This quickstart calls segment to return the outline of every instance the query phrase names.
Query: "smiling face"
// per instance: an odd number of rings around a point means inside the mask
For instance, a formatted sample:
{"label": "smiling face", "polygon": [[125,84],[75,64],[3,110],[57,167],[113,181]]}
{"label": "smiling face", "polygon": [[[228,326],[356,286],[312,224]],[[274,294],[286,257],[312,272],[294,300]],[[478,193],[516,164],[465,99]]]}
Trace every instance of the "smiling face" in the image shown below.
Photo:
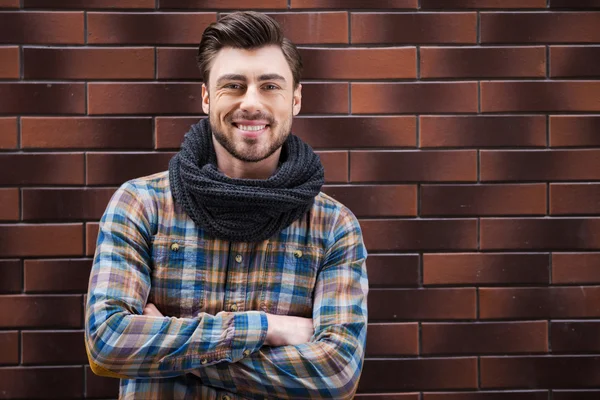
{"label": "smiling face", "polygon": [[256,163],[270,158],[279,157],[280,149],[290,133],[293,116],[299,114],[301,102],[301,85],[294,89],[292,72],[279,46],[266,46],[250,50],[227,47],[220,50],[214,59],[210,71],[208,86],[203,85],[202,98],[203,111],[209,115],[209,119],[214,138],[227,152],[227,156],[243,162]]}

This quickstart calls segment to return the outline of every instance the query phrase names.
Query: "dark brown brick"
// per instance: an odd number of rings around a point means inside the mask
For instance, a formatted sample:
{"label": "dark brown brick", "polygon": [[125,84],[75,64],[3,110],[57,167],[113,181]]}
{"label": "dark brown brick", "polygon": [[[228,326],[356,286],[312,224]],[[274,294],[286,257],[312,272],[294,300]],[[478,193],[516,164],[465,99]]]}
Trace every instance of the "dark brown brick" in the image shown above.
{"label": "dark brown brick", "polygon": [[125,2],[117,0],[24,0],[24,8],[51,8],[58,9],[62,8],[85,9],[104,9],[108,8],[121,9],[155,9],[155,0],[129,0]]}
{"label": "dark brown brick", "polygon": [[43,256],[75,256],[82,255],[83,237],[83,229],[82,224],[57,224],[31,225],[0,225],[0,257]]}
{"label": "dark brown brick", "polygon": [[82,366],[77,367],[33,368],[13,367],[15,368],[2,368],[0,375],[0,385],[3,397],[9,399],[74,399],[83,397],[83,381]]}
{"label": "dark brown brick", "polygon": [[26,293],[45,292],[74,292],[85,293],[88,288],[88,283],[92,264],[92,260],[80,259],[54,259],[50,260],[24,260],[24,282]]}
{"label": "dark brown brick", "polygon": [[107,205],[115,190],[112,188],[76,188],[68,189],[64,188],[58,189],[33,189],[25,188],[23,191],[23,220],[27,221],[42,220],[57,220],[59,221],[100,219]]}
{"label": "dark brown brick", "polygon": [[591,214],[600,214],[600,184],[587,183],[579,184],[561,184],[557,183],[550,185],[550,213],[554,215]]}
{"label": "dark brown brick", "polygon": [[475,288],[444,288],[442,289],[372,289],[369,293],[369,321],[433,320],[476,319],[476,295]]}
{"label": "dark brown brick", "polygon": [[357,393],[352,399],[359,400],[420,400],[419,393],[405,393],[383,394],[379,394],[375,393],[371,394],[365,394]]}
{"label": "dark brown brick", "polygon": [[600,237],[596,234],[600,228],[600,218],[565,218],[555,219],[535,218],[499,219],[480,219],[480,245],[483,250],[508,250],[513,249],[534,250],[541,250],[545,249],[553,251],[575,249],[600,249]]}
{"label": "dark brown brick", "polygon": [[86,379],[85,377],[86,390],[86,398],[117,398],[119,394],[119,380],[114,378],[101,377],[93,373],[90,368],[86,365],[85,369]]}
{"label": "dark brown brick", "polygon": [[524,181],[567,180],[600,180],[600,150],[596,149],[584,149],[586,150],[518,151],[482,150],[480,156],[481,160],[480,171],[482,181],[509,181],[513,180]]}
{"label": "dark brown brick", "polygon": [[437,393],[423,393],[423,400],[548,400],[548,391],[535,391],[517,392],[513,391],[499,392],[481,392],[459,392]]}
{"label": "dark brown brick", "polygon": [[82,300],[80,295],[46,296],[22,295],[6,295],[0,297],[0,328],[82,328]]}
{"label": "dark brown brick", "polygon": [[0,43],[39,44],[84,44],[84,12],[44,12],[0,12]]}
{"label": "dark brown brick", "polygon": [[0,47],[0,78],[5,79],[18,79],[20,75],[20,62],[19,47],[13,46],[9,47]]}
{"label": "dark brown brick", "polygon": [[546,184],[494,184],[472,185],[421,185],[421,216],[449,215],[534,215],[546,215]]}
{"label": "dark brown brick", "polygon": [[24,78],[29,79],[76,79],[80,80],[89,79],[154,79],[154,49],[150,47],[138,48],[124,48],[24,48]]}
{"label": "dark brown brick", "polygon": [[87,364],[87,358],[84,343],[84,335],[83,331],[61,331],[57,332],[41,331],[29,331],[22,332],[23,360],[23,365],[63,364]]}
{"label": "dark brown brick", "polygon": [[463,150],[459,151],[351,151],[351,163],[350,178],[352,182],[401,181],[413,182],[428,181],[446,182],[459,181],[473,182],[477,180],[477,155],[475,150]]}
{"label": "dark brown brick", "polygon": [[216,13],[116,13],[92,12],[87,14],[87,39],[89,44],[192,44],[197,45],[205,28],[211,23],[216,21]]}
{"label": "dark brown brick", "polygon": [[324,49],[306,48],[300,50],[304,66],[302,75],[303,79],[331,79],[335,80],[356,79],[416,79],[416,48],[412,47],[405,48],[396,48]]}
{"label": "dark brown brick", "polygon": [[99,230],[99,223],[86,223],[86,256],[94,256],[95,251],[96,247]]}
{"label": "dark brown brick", "polygon": [[[555,8],[553,9],[560,8],[600,8],[600,0],[550,0],[549,3],[550,8]],[[562,397],[561,400],[565,400]]]}
{"label": "dark brown brick", "polygon": [[189,8],[200,9],[236,9],[240,8],[247,9],[275,9],[279,8],[283,9],[287,8],[287,0],[161,0],[159,9],[185,9]]}
{"label": "dark brown brick", "polygon": [[418,355],[419,328],[417,323],[380,323],[378,324],[369,324],[366,351],[366,357],[383,356],[397,356]]}
{"label": "dark brown brick", "polygon": [[18,137],[17,119],[14,117],[5,117],[0,119],[0,149],[15,149],[17,146],[17,135]]}
{"label": "dark brown brick", "polygon": [[351,18],[351,43],[373,43],[380,44],[384,43],[413,44],[421,43],[425,44],[436,43],[476,43],[477,37],[477,13],[400,13],[396,14],[382,13],[352,13]]}
{"label": "dark brown brick", "polygon": [[352,105],[351,109],[353,114],[364,114],[381,113],[385,114],[408,113],[455,113],[477,112],[477,84],[473,82],[414,83],[351,83],[352,98]]}
{"label": "dark brown brick", "polygon": [[459,8],[474,9],[500,9],[515,8],[519,9],[534,8],[546,8],[546,0],[421,0],[421,9],[455,9]]}
{"label": "dark brown brick", "polygon": [[596,77],[600,75],[600,46],[589,47],[569,46],[550,46],[550,77]]}
{"label": "dark brown brick", "polygon": [[297,45],[302,44],[344,44],[348,43],[348,13],[336,11],[332,12],[306,13],[298,13],[288,12],[280,14],[268,14],[272,17],[281,25],[285,36]]}
{"label": "dark brown brick", "polygon": [[0,331],[0,365],[13,364],[15,365],[19,363],[19,336],[18,332],[14,331]]}
{"label": "dark brown brick", "polygon": [[525,356],[521,357],[482,357],[480,361],[481,388],[541,388],[545,389],[552,388],[574,388],[597,387],[600,383],[600,378],[596,372],[600,366],[600,357],[594,356],[555,356],[551,357],[543,356]]}
{"label": "dark brown brick", "polygon": [[592,390],[586,391],[582,390],[570,391],[560,391],[552,390],[552,399],[555,400],[597,400],[600,396],[600,391],[596,390]]}
{"label": "dark brown brick", "polygon": [[152,120],[148,118],[56,118],[50,118],[28,117],[21,120],[21,147],[26,148],[38,148],[51,149],[55,148],[82,149],[106,148],[115,149],[151,149],[153,145]]}
{"label": "dark brown brick", "polygon": [[556,321],[551,323],[551,345],[553,353],[561,353],[565,352],[569,353],[592,352],[596,353],[600,352],[600,322],[569,321],[561,322]]}
{"label": "dark brown brick", "polygon": [[460,358],[450,359],[446,358],[432,359],[415,359],[369,360],[365,362],[358,388],[359,391],[387,392],[398,391],[457,389],[477,389],[477,358]]}
{"label": "dark brown brick", "polygon": [[395,255],[369,255],[367,264],[369,283],[370,288],[383,287],[416,287],[419,283],[419,256],[415,254],[399,254]]}
{"label": "dark brown brick", "polygon": [[[11,293],[20,292],[22,289],[22,279],[23,274],[22,272],[21,261],[17,260],[0,260],[0,293]],[[0,350],[0,354],[2,353]]]}
{"label": "dark brown brick", "polygon": [[552,253],[552,284],[583,284],[600,283],[600,268],[597,267],[600,265],[600,253]]}
{"label": "dark brown brick", "polygon": [[168,167],[168,163],[175,153],[170,152],[168,153],[87,153],[86,183],[92,185],[119,185],[128,180],[152,174],[166,170]]}
{"label": "dark brown brick", "polygon": [[322,151],[317,153],[319,156],[325,171],[325,181],[328,183],[344,183],[348,182],[348,153],[345,151]]}
{"label": "dark brown brick", "polygon": [[160,79],[186,79],[201,80],[201,74],[196,62],[197,48],[157,48],[156,52],[157,62],[157,77]]}
{"label": "dark brown brick", "polygon": [[529,322],[467,323],[423,323],[421,332],[422,348],[422,354],[430,355],[491,354],[544,353],[548,351],[548,327],[546,321]]}
{"label": "dark brown brick", "polygon": [[19,8],[20,6],[20,0],[0,0],[0,9],[3,8]]}
{"label": "dark brown brick", "polygon": [[363,0],[291,0],[291,9],[314,8],[348,8],[357,9],[364,8],[375,9],[379,8],[386,9],[416,9],[418,4],[416,0],[373,0],[366,2]]}
{"label": "dark brown brick", "polygon": [[365,220],[361,221],[366,247],[372,251],[450,250],[471,250],[477,247],[476,219],[466,219],[438,220],[434,219],[422,220],[408,220]]}
{"label": "dark brown brick", "polygon": [[596,95],[600,90],[600,81],[539,81],[537,82],[481,82],[481,112],[517,112],[560,111],[595,112],[600,111],[600,97]]}
{"label": "dark brown brick", "polygon": [[415,185],[372,185],[356,186],[332,186],[324,187],[324,192],[342,203],[349,208],[358,217],[407,216],[416,216],[417,212],[417,189]]}
{"label": "dark brown brick", "polygon": [[301,114],[347,114],[349,110],[349,92],[347,83],[304,83],[302,89],[302,101]]}
{"label": "dark brown brick", "polygon": [[[600,41],[600,32],[597,28],[600,23],[600,13],[566,12],[549,12],[506,13],[482,12],[480,16],[480,27],[481,43],[569,43],[573,42],[592,43]],[[507,26],[514,27],[513,29],[506,29]]]}
{"label": "dark brown brick", "polygon": [[44,84],[40,83],[0,83],[0,114],[83,114],[85,111],[85,91],[84,84],[76,83],[65,84],[61,83]]}
{"label": "dark brown brick", "polygon": [[17,221],[19,218],[20,209],[19,206],[19,189],[15,188],[0,188],[0,203],[3,207],[0,207],[0,221]]}
{"label": "dark brown brick", "polygon": [[349,116],[324,118],[325,117],[303,117],[294,119],[292,131],[314,148],[336,148],[403,147],[416,147],[416,118],[412,116],[391,116],[361,117]]}
{"label": "dark brown brick", "polygon": [[502,284],[549,284],[549,266],[550,260],[548,254],[517,254],[469,253],[447,254],[423,254],[423,285],[432,285],[466,284],[471,285]]}
{"label": "dark brown brick", "polygon": [[199,117],[157,117],[155,120],[155,126],[156,148],[159,149],[173,149],[178,150],[183,142],[184,135],[191,129],[191,125],[197,124],[202,117],[198,116]]}
{"label": "dark brown brick", "polygon": [[538,46],[536,47],[510,47],[488,48],[474,47],[470,48],[462,47],[451,48],[447,47],[438,47],[432,48],[424,47],[420,49],[420,68],[421,78],[488,78],[511,77],[546,77],[546,56],[545,47]]}
{"label": "dark brown brick", "polygon": [[600,136],[596,133],[600,131],[600,116],[570,116],[556,115],[550,117],[550,145],[555,147],[566,146],[581,146],[600,147]]}
{"label": "dark brown brick", "polygon": [[0,154],[0,180],[3,184],[14,185],[29,185],[38,184],[59,185],[80,184],[84,184],[83,167],[83,154],[59,154],[55,153],[35,154]]}
{"label": "dark brown brick", "polygon": [[600,286],[585,287],[578,287],[516,288],[479,288],[479,315],[481,319],[519,318],[581,318],[600,317]]}

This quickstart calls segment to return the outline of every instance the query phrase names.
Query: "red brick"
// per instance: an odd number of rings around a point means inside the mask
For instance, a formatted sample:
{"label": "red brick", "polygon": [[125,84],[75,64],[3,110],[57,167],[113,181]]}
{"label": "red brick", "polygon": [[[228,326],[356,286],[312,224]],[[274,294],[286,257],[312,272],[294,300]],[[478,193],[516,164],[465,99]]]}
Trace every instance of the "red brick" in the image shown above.
{"label": "red brick", "polygon": [[348,83],[303,83],[302,88],[302,101],[301,114],[347,114],[349,110],[349,90]]}
{"label": "red brick", "polygon": [[526,254],[461,253],[445,253],[440,254],[423,254],[423,285],[440,285],[461,284],[470,285],[505,284],[549,284],[549,266],[550,260],[548,254]]}
{"label": "red brick", "polygon": [[558,111],[595,112],[600,111],[600,98],[597,94],[600,90],[600,81],[540,81],[538,82],[481,82],[481,112],[528,112],[547,111],[551,112]]}
{"label": "red brick", "polygon": [[155,9],[155,0],[128,0],[125,2],[118,0],[24,0],[24,8],[49,8],[58,9],[62,8],[85,9],[105,9],[109,8],[120,9]]}
{"label": "red brick", "polygon": [[422,345],[422,354],[427,355],[498,354],[543,353],[548,352],[548,323],[544,321],[536,321],[532,322],[462,323],[423,323],[421,335]]}
{"label": "red brick", "polygon": [[96,118],[82,117],[60,118],[27,117],[21,119],[21,147],[26,148],[63,149],[151,149],[153,145],[152,119],[148,118]]}
{"label": "red brick", "polygon": [[87,358],[84,343],[84,335],[83,331],[61,331],[57,332],[39,331],[22,332],[23,360],[23,365],[64,364],[87,364]]}
{"label": "red brick", "polygon": [[434,43],[476,43],[477,37],[477,13],[355,13],[351,14],[351,43],[365,43],[382,44],[393,43],[414,44],[421,43],[425,44]]}
{"label": "red brick", "polygon": [[549,120],[550,132],[550,146],[557,147],[579,146],[600,147],[600,136],[596,133],[600,131],[600,116],[574,116],[552,115]]}
{"label": "red brick", "polygon": [[0,0],[0,8],[19,8],[20,6],[20,0]]}
{"label": "red brick", "polygon": [[83,398],[83,375],[81,366],[74,367],[58,367],[50,368],[46,367],[36,368],[25,368],[21,367],[7,368],[3,368],[0,374],[0,386],[4,397],[10,399],[50,399],[48,398],[60,399]]}
{"label": "red brick", "polygon": [[94,256],[95,251],[96,247],[99,230],[99,223],[86,223],[86,256]]}
{"label": "red brick", "polygon": [[158,79],[186,79],[201,80],[202,78],[196,61],[197,49],[195,48],[157,48],[156,52],[157,62],[156,60],[157,70],[157,75]]}
{"label": "red brick", "polygon": [[24,260],[24,278],[25,292],[29,293],[44,292],[72,292],[85,293],[88,288],[88,283],[92,264],[92,260],[82,259],[54,259],[50,260]]}
{"label": "red brick", "polygon": [[352,114],[368,114],[379,113],[388,114],[407,113],[411,114],[418,113],[455,113],[477,112],[477,84],[473,82],[412,83],[351,83],[352,99]]}
{"label": "red brick", "polygon": [[372,185],[356,186],[330,186],[324,187],[324,192],[342,203],[349,208],[358,217],[411,216],[416,216],[417,212],[417,189],[415,185]]}
{"label": "red brick", "polygon": [[592,371],[597,371],[600,367],[600,357],[594,356],[524,356],[520,357],[482,357],[480,361],[481,388],[528,388],[533,389],[598,387],[600,383],[600,376]]}
{"label": "red brick", "polygon": [[0,78],[5,79],[18,79],[20,75],[20,61],[19,48],[15,46],[9,47],[0,47]]}
{"label": "red brick", "polygon": [[[554,9],[559,8],[600,8],[600,0],[549,0],[549,7]],[[559,400],[567,400],[562,398]]]}
{"label": "red brick", "polygon": [[38,184],[59,185],[80,184],[84,184],[83,167],[83,154],[59,154],[55,153],[35,154],[0,154],[0,180],[3,184],[12,185],[31,185]]}
{"label": "red brick", "polygon": [[185,9],[189,8],[198,9],[261,9],[275,9],[279,8],[283,9],[287,9],[287,0],[161,0],[159,6],[160,9]]}
{"label": "red brick", "polygon": [[317,153],[325,170],[325,181],[328,183],[344,183],[348,182],[348,153],[345,151],[322,151]]}
{"label": "red brick", "polygon": [[421,216],[437,216],[450,215],[463,216],[472,215],[477,216],[490,215],[546,215],[546,199],[547,195],[546,184],[489,184],[467,185],[421,185]]}
{"label": "red brick", "polygon": [[17,146],[17,139],[18,133],[17,122],[17,118],[13,117],[7,117],[3,118],[0,118],[0,149],[15,149]]}
{"label": "red brick", "polygon": [[600,253],[552,253],[552,284],[600,284],[600,268],[597,267],[600,265]]}
{"label": "red brick", "polygon": [[17,260],[0,260],[0,293],[14,293],[22,291],[22,279],[23,274],[22,272],[21,261]]}
{"label": "red brick", "polygon": [[45,296],[23,295],[5,295],[0,297],[0,328],[81,328],[83,311],[82,303],[80,295]]}
{"label": "red brick", "polygon": [[19,189],[15,188],[0,188],[0,204],[2,204],[2,207],[0,207],[0,220],[5,221],[17,221],[19,218],[20,209],[19,202]]}
{"label": "red brick", "polygon": [[450,181],[477,181],[477,156],[475,150],[464,150],[460,151],[351,151],[351,165],[350,178],[352,182],[373,182],[377,181],[390,182],[408,181],[412,182],[429,181],[445,182]]}
{"label": "red brick", "polygon": [[24,78],[29,79],[75,79],[79,80],[90,79],[154,79],[154,49],[149,47],[139,48],[124,48],[24,48]]}
{"label": "red brick", "polygon": [[119,394],[119,385],[120,381],[118,379],[103,377],[94,374],[88,366],[85,366],[85,372],[86,398],[118,398]]}
{"label": "red brick", "polygon": [[455,9],[459,8],[474,9],[502,9],[515,8],[519,9],[534,8],[546,9],[546,0],[421,0],[421,9]]}
{"label": "red brick", "polygon": [[423,400],[548,400],[548,390],[544,391],[529,391],[517,392],[513,391],[501,392],[493,391],[495,392],[485,392],[481,391],[475,392],[459,392],[437,393],[423,393]]}
{"label": "red brick", "polygon": [[418,5],[417,0],[373,0],[366,2],[363,0],[291,0],[291,9],[316,8],[344,8],[359,9],[361,8],[376,9],[380,8],[385,9],[416,9]]}
{"label": "red brick", "polygon": [[538,218],[528,218],[510,219],[499,218],[495,219],[480,219],[480,245],[483,250],[510,250],[515,249],[530,250],[534,249],[555,251],[573,249],[600,249],[600,236],[596,234],[600,228],[600,218],[556,218],[552,219]]}
{"label": "red brick", "polygon": [[408,220],[365,220],[361,221],[366,247],[372,251],[393,251],[448,250],[474,250],[477,246],[476,219],[428,219]]}
{"label": "red brick", "polygon": [[370,288],[383,287],[416,287],[419,283],[419,256],[415,254],[376,255],[371,254],[368,258],[367,266]]}
{"label": "red brick", "polygon": [[600,46],[587,46],[583,47],[575,46],[550,46],[550,77],[589,77],[593,78],[600,75]]}
{"label": "red brick", "polygon": [[318,117],[303,117],[294,119],[292,131],[314,148],[336,148],[401,147],[415,147],[416,141],[416,118],[412,116],[388,116],[366,117],[344,116],[327,118],[320,116]]}
{"label": "red brick", "polygon": [[197,124],[202,117],[198,116],[199,117],[157,117],[155,120],[156,149],[174,149],[178,150],[183,142],[184,136],[191,128],[191,125]]}
{"label": "red brick", "polygon": [[590,214],[600,214],[600,184],[587,183],[577,184],[550,184],[550,214],[555,215]]}
{"label": "red brick", "polygon": [[416,48],[412,47],[406,48],[378,48],[340,49],[310,48],[300,49],[304,66],[302,75],[303,79],[331,79],[335,80],[356,79],[416,79]]}
{"label": "red brick", "polygon": [[216,21],[216,13],[116,13],[92,12],[87,14],[87,38],[89,44],[192,44],[197,45],[205,28],[211,23]]}
{"label": "red brick", "polygon": [[352,398],[355,400],[420,400],[419,393],[405,393],[383,394],[376,394],[378,393],[370,394],[364,394],[358,393]]}
{"label": "red brick", "polygon": [[480,154],[480,172],[482,181],[504,181],[508,180],[529,181],[562,180],[600,180],[600,149],[586,149],[584,150],[523,151],[482,150]]}
{"label": "red brick", "polygon": [[564,391],[552,390],[552,399],[555,400],[597,400],[600,395],[600,390],[582,390]]}
{"label": "red brick", "polygon": [[14,331],[0,331],[0,365],[13,364],[15,365],[19,363],[19,336],[18,332]]}
{"label": "red brick", "polygon": [[446,47],[439,47],[431,48],[425,47],[420,49],[420,70],[421,78],[486,78],[509,77],[546,77],[546,54],[545,47],[538,46],[536,47],[503,47],[499,48],[463,47],[450,48]]}
{"label": "red brick", "polygon": [[[576,42],[583,43],[594,43],[600,41],[600,32],[597,28],[600,24],[600,13],[590,12],[526,12],[521,13],[517,12],[512,13],[498,12],[481,12],[480,17],[480,37],[481,43],[568,43]],[[513,27],[507,30],[506,27]]]}
{"label": "red brick", "polygon": [[600,317],[600,286],[580,286],[576,287],[554,287],[532,288],[479,288],[479,315],[481,319],[502,319],[506,318],[517,319],[539,319],[596,318]]}
{"label": "red brick", "polygon": [[35,189],[25,188],[23,191],[23,220],[27,221],[42,220],[56,220],[60,221],[79,220],[95,220],[100,219],[105,210],[107,205],[115,190],[112,188],[72,188],[50,189]]}
{"label": "red brick", "polygon": [[44,11],[42,12],[0,12],[0,43],[39,44],[84,44],[84,12],[52,12]]}
{"label": "red brick", "polygon": [[68,84],[60,83],[0,83],[0,114],[83,114],[85,111],[85,89],[84,84],[78,83],[72,83]]}
{"label": "red brick", "polygon": [[383,356],[397,356],[418,355],[419,327],[417,323],[378,323],[378,324],[368,324],[368,333],[366,349],[366,357]]}
{"label": "red brick", "polygon": [[414,359],[369,360],[365,362],[358,388],[359,391],[386,392],[425,390],[464,389],[477,389],[477,358],[471,358],[456,358],[452,359],[446,358]]}
{"label": "red brick", "polygon": [[268,14],[276,20],[282,28],[284,35],[297,45],[302,44],[347,44],[349,27],[348,22],[348,13],[344,12],[295,13],[290,12],[279,14]]}
{"label": "red brick", "polygon": [[28,225],[0,225],[0,257],[55,256],[75,256],[82,255],[83,239],[83,230],[82,224],[56,224],[34,225],[26,224]]}
{"label": "red brick", "polygon": [[551,323],[551,334],[552,342],[551,344],[553,353],[559,353],[564,352],[571,353],[592,352],[596,353],[600,352],[600,343],[597,338],[600,337],[600,323],[597,321],[577,321],[561,322],[557,321]]}
{"label": "red brick", "polygon": [[86,162],[87,166],[86,171],[86,182],[90,185],[120,185],[128,180],[160,172],[168,169],[168,163],[175,153],[88,153]]}

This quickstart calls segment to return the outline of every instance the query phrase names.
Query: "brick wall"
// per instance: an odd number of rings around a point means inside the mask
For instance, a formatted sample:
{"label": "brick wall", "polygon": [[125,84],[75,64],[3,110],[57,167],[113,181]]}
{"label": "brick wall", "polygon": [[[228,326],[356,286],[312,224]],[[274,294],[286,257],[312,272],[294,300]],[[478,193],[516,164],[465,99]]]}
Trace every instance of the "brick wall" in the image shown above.
{"label": "brick wall", "polygon": [[270,11],[281,22],[288,36],[300,46],[306,64],[303,110],[293,129],[319,151],[326,168],[327,192],[349,205],[361,220],[370,254],[370,318],[367,359],[357,398],[399,400],[563,400],[600,398],[600,373],[600,119],[600,0],[113,0],[0,0],[0,339],[0,398],[115,398],[117,380],[94,377],[86,364],[83,343],[83,304],[97,231],[97,222],[115,188],[125,180],[165,169],[189,125],[201,116],[199,75],[194,62],[195,47],[205,26],[236,6]]}

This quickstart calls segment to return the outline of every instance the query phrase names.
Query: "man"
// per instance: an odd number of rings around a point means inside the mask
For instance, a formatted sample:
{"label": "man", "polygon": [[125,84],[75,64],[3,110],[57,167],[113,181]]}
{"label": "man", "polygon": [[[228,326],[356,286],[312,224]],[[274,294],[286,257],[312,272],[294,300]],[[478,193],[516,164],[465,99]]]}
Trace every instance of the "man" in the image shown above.
{"label": "man", "polygon": [[329,398],[344,399],[353,397],[362,368],[367,324],[365,250],[358,221],[346,207],[320,192],[324,171],[316,153],[291,132],[292,119],[301,107],[300,56],[294,45],[283,37],[277,22],[261,13],[232,13],[205,29],[197,58],[203,77],[202,108],[209,115],[187,133],[180,152],[171,160],[169,171],[129,181],[114,194],[101,221],[86,310],[86,348],[94,373],[121,378],[120,397],[148,399]]}

